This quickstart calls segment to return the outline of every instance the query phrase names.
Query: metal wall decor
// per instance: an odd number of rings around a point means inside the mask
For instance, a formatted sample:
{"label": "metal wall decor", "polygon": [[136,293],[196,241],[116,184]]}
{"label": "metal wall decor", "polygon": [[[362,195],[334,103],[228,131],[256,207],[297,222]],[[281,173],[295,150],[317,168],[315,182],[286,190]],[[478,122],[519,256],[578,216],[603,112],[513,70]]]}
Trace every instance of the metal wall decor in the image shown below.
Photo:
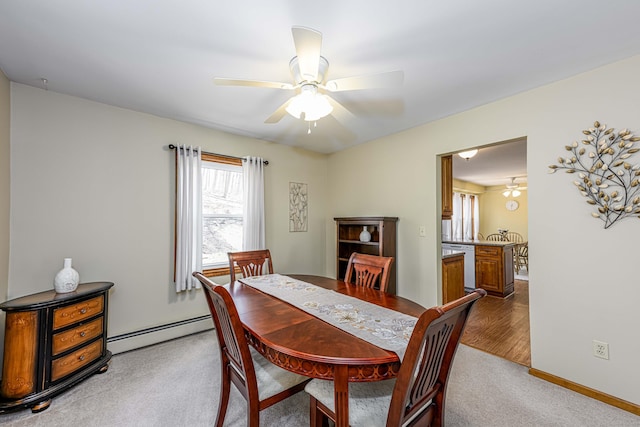
{"label": "metal wall decor", "polygon": [[581,131],[586,136],[580,143],[576,141],[564,147],[568,153],[567,157],[559,157],[556,164],[549,166],[549,172],[553,173],[562,168],[567,173],[577,173],[579,180],[573,181],[577,188],[588,204],[592,205],[594,209],[590,214],[595,218],[603,220],[605,230],[621,219],[632,216],[640,217],[640,164],[632,162],[631,157],[640,150],[634,146],[636,141],[640,141],[640,137],[635,136],[626,128],[617,132],[596,120],[591,128]]}
{"label": "metal wall decor", "polygon": [[289,185],[289,232],[306,232],[308,227],[308,201],[307,184],[290,182]]}

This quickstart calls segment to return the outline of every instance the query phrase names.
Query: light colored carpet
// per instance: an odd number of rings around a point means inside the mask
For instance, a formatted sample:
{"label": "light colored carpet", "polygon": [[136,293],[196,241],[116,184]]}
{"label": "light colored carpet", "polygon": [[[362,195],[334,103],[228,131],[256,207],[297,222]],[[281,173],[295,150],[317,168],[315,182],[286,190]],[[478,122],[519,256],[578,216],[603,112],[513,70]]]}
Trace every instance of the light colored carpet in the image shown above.
{"label": "light colored carpet", "polygon": [[[111,426],[155,427],[160,426],[213,426],[218,405],[219,375],[219,353],[214,332],[208,331],[138,350],[114,356],[107,372],[101,375],[95,375],[54,399],[49,409],[37,414],[24,410],[0,415],[0,424],[12,426],[50,427],[71,425],[104,427]],[[559,387],[529,375],[526,367],[501,359],[461,344],[452,370],[447,400],[446,425],[451,427],[584,426],[640,426],[640,417]],[[309,398],[302,392],[260,413],[262,426],[307,426],[309,422]],[[246,426],[245,401],[233,386],[225,426]]]}

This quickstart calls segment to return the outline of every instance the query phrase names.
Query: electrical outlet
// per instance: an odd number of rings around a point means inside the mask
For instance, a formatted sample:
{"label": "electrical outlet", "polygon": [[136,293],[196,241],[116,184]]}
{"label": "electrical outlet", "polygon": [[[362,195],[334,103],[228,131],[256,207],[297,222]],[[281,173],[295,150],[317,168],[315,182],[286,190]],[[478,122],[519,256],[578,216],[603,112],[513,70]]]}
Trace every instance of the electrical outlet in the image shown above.
{"label": "electrical outlet", "polygon": [[609,360],[609,350],[608,343],[603,342],[595,340],[593,340],[593,352],[594,356],[600,358]]}

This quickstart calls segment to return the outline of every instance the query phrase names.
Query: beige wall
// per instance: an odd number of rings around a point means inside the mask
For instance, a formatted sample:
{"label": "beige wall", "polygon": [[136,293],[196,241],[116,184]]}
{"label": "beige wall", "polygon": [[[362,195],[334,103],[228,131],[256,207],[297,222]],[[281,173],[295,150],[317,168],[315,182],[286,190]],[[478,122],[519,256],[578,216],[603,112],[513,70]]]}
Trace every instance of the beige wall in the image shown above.
{"label": "beige wall", "polygon": [[[637,368],[640,340],[634,339],[640,315],[632,296],[637,289],[636,242],[638,220],[625,220],[606,230],[591,215],[566,174],[547,175],[547,167],[595,120],[640,132],[637,76],[640,71],[640,57],[634,57],[578,76],[341,152],[328,157],[231,135],[16,84],[11,84],[11,249],[8,295],[12,297],[50,288],[63,257],[72,256],[83,281],[108,280],[116,282],[110,312],[110,336],[207,312],[199,293],[176,296],[171,283],[172,219],[172,155],[161,148],[172,142],[198,143],[210,151],[239,155],[262,155],[270,160],[267,176],[267,242],[274,252],[277,271],[335,274],[335,216],[375,215],[398,216],[398,292],[427,306],[440,302],[440,154],[527,136],[529,224],[532,367],[640,405],[640,372]],[[308,182],[310,197],[310,232],[287,233],[287,182]],[[607,361],[592,357],[592,339],[609,342],[611,359]],[[427,227],[427,237],[419,237],[419,226]]]}
{"label": "beige wall", "polygon": [[[274,257],[274,268],[279,272],[322,274],[325,270],[325,236],[324,207],[326,203],[326,156],[250,138],[235,136],[197,126],[119,108],[18,84],[12,82],[12,151],[11,190],[12,231],[8,297],[16,297],[53,288],[53,276],[62,266],[63,258],[71,257],[82,281],[111,281],[116,284],[111,294],[109,316],[109,337],[207,314],[208,310],[201,291],[176,294],[173,275],[174,154],[166,148],[169,143],[184,143],[202,146],[205,151],[240,156],[249,155],[262,156],[270,161],[265,173],[266,219],[266,239]],[[290,181],[307,183],[309,194],[309,232],[288,232],[288,194]]]}
{"label": "beige wall", "polygon": [[[640,133],[640,87],[637,83],[640,61],[638,56],[425,125],[332,155],[328,167],[330,202],[327,214],[327,274],[336,251],[331,216],[366,215],[398,216],[398,292],[429,307],[441,300],[440,272],[440,167],[438,155],[521,137],[527,137],[528,203],[528,230],[530,265],[530,307],[532,367],[640,405],[640,371],[637,367],[637,356],[640,352],[637,328],[640,323],[640,311],[633,296],[638,292],[637,241],[640,226],[637,219],[627,219],[604,231],[602,223],[592,218],[588,206],[577,192],[569,174],[547,174],[549,165],[565,152],[564,146],[582,135],[581,131],[599,120],[618,129],[627,128]],[[591,355],[593,339],[609,342],[611,358],[604,361]],[[427,237],[419,237],[419,225],[427,226]]]}
{"label": "beige wall", "polygon": [[[9,247],[10,245],[10,82],[0,69],[0,301],[7,300],[8,290]],[[0,315],[0,355],[3,354],[5,315],[3,311]]]}
{"label": "beige wall", "polygon": [[[505,187],[500,185],[499,187],[488,187],[486,191],[480,195],[479,201],[480,205],[480,231],[485,237],[492,233],[498,233],[498,228],[520,233],[526,241],[528,237],[528,195],[527,190],[521,190],[521,195],[515,198],[513,197],[505,198],[501,193]],[[506,202],[510,200],[514,200],[518,202],[519,206],[515,211],[510,211],[506,209]]]}

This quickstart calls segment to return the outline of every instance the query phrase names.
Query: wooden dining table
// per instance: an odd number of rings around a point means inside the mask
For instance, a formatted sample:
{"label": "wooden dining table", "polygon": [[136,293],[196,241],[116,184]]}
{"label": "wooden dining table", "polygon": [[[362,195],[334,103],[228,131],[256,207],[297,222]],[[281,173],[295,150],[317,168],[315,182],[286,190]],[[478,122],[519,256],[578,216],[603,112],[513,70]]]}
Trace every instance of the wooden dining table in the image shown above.
{"label": "wooden dining table", "polygon": [[[334,381],[336,426],[345,427],[349,425],[348,382],[366,382],[386,380],[396,377],[401,363],[397,354],[365,341],[281,300],[242,283],[240,279],[234,283],[226,285],[235,303],[249,343],[269,361],[285,369],[308,377]],[[348,284],[341,280],[309,275],[290,274],[286,276],[366,301],[396,311],[417,317],[426,309],[422,306],[407,299],[368,288]]]}

